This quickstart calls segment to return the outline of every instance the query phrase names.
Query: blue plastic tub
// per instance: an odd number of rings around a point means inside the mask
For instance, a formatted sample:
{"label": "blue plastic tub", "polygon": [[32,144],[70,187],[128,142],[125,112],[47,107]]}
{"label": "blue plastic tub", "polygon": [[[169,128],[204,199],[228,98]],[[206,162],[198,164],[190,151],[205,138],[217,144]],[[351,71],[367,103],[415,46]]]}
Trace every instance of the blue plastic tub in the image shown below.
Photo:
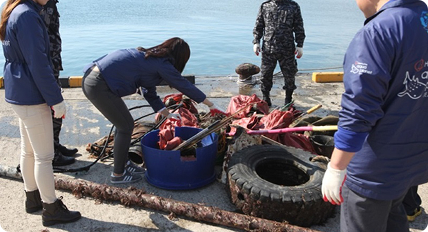
{"label": "blue plastic tub", "polygon": [[[185,190],[198,188],[211,183],[215,180],[215,164],[217,152],[218,137],[216,133],[211,133],[202,140],[196,149],[196,158],[190,159],[182,159],[180,151],[170,151],[158,149],[159,135],[158,137],[159,130],[155,130],[145,135],[141,141],[142,149],[147,170],[145,174],[146,180],[151,184],[157,187],[170,190]],[[185,140],[190,138],[202,130],[201,128],[185,127],[175,127],[175,135]]]}

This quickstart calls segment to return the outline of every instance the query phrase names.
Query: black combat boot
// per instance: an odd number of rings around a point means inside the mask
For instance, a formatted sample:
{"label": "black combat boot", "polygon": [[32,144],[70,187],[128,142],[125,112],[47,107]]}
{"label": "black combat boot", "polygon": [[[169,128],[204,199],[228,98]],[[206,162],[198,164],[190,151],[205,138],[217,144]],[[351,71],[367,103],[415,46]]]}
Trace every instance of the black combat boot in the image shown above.
{"label": "black combat boot", "polygon": [[69,157],[62,155],[62,153],[57,150],[56,149],[53,160],[52,162],[53,166],[62,166],[69,165],[75,162],[75,158],[73,157]]}
{"label": "black combat boot", "polygon": [[285,105],[286,105],[292,102],[292,95],[294,91],[295,90],[286,90],[285,93],[286,97],[285,98]]}
{"label": "black combat boot", "polygon": [[43,207],[41,197],[39,191],[39,190],[29,192],[25,191],[26,195],[25,208],[27,213],[31,213],[36,212],[43,209]]}
{"label": "black combat boot", "polygon": [[65,156],[74,156],[78,151],[78,149],[77,148],[69,149],[66,147],[58,143],[58,150]]}
{"label": "black combat boot", "polygon": [[80,212],[76,211],[69,211],[68,208],[64,205],[62,201],[62,197],[58,198],[54,203],[49,204],[43,203],[43,207],[42,220],[43,226],[51,226],[57,224],[67,223],[76,221],[81,218],[81,216]]}
{"label": "black combat boot", "polygon": [[270,93],[268,92],[262,92],[263,96],[263,100],[268,104],[269,108],[271,105]]}
{"label": "black combat boot", "polygon": [[55,150],[57,150],[64,156],[74,156],[78,151],[78,149],[77,148],[69,149],[59,143],[59,138],[62,126],[62,118],[57,118],[53,117],[53,126],[54,142],[54,146]]}

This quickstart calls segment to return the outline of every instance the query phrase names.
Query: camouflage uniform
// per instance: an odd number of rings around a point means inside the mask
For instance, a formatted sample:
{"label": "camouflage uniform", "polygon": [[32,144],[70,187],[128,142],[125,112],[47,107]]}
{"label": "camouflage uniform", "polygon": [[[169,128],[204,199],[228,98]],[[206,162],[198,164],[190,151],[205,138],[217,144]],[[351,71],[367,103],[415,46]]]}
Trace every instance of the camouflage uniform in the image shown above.
{"label": "camouflage uniform", "polygon": [[[56,5],[58,2],[58,0],[49,0],[43,8],[40,14],[46,25],[50,41],[50,54],[53,67],[53,72],[59,86],[61,87],[59,76],[60,71],[63,70],[62,64],[61,51],[61,39],[59,31],[60,24],[59,23],[59,18],[60,16]],[[53,128],[54,142],[55,154],[54,163],[53,161],[54,166],[61,166],[60,162],[65,164],[72,163],[70,162],[75,159],[71,157],[62,158],[58,159],[59,153],[58,149],[62,146],[59,142],[59,137],[62,126],[62,118],[57,118],[53,117],[54,113],[52,109]]]}
{"label": "camouflage uniform", "polygon": [[59,77],[59,72],[63,69],[62,65],[61,52],[62,51],[61,46],[61,39],[59,31],[60,24],[59,23],[59,18],[60,16],[56,5],[58,2],[58,0],[49,0],[43,8],[41,12],[41,16],[44,20],[48,31],[50,42],[50,53],[53,65],[54,74],[58,81],[60,86]]}
{"label": "camouflage uniform", "polygon": [[261,72],[262,78],[261,91],[268,96],[273,84],[272,81],[274,69],[278,60],[284,79],[284,84],[283,89],[290,93],[296,88],[295,83],[295,75],[298,71],[297,66],[297,62],[295,58],[295,51],[296,47],[303,47],[305,37],[305,33],[303,25],[303,21],[299,5],[295,2],[291,0],[272,0],[262,3],[257,18],[253,32],[254,37],[253,44],[259,43],[263,37],[262,51]]}

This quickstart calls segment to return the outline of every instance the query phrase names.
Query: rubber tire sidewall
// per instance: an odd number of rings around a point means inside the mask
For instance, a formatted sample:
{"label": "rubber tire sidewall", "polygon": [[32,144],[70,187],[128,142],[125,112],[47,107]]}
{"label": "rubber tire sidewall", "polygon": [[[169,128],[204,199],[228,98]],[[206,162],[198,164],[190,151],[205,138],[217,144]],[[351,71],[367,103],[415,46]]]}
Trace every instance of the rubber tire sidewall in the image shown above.
{"label": "rubber tire sidewall", "polygon": [[[311,162],[310,160],[314,155],[308,152],[303,151],[296,154],[292,154],[286,150],[278,146],[268,145],[254,145],[246,148],[233,154],[228,165],[228,184],[232,201],[235,205],[246,214],[250,215],[278,221],[288,221],[289,223],[301,226],[308,226],[321,223],[331,216],[334,210],[334,206],[323,201],[321,191],[322,179],[325,172],[325,164],[317,162]],[[256,167],[263,162],[269,162],[269,160],[280,160],[288,164],[292,164],[309,176],[309,180],[303,184],[294,186],[283,186],[275,184],[261,178],[256,171]]]}

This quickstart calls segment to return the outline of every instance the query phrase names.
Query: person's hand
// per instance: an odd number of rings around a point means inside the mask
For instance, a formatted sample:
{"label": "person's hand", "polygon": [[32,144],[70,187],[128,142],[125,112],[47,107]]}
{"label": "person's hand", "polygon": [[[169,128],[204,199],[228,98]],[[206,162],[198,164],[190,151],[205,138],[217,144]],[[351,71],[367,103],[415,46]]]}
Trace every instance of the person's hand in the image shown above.
{"label": "person's hand", "polygon": [[253,47],[253,49],[254,53],[258,56],[260,52],[260,47],[259,43],[255,43]]}
{"label": "person's hand", "polygon": [[223,114],[223,115],[227,116],[227,112],[226,114],[225,111],[221,109],[217,106],[214,103],[213,105],[209,107],[211,115],[214,116],[216,114]]}
{"label": "person's hand", "polygon": [[329,202],[334,205],[339,205],[343,202],[343,198],[341,194],[342,192],[342,187],[346,179],[346,169],[342,170],[331,168],[330,163],[328,163],[328,166],[323,178],[322,185],[322,192],[323,198],[325,202]]}
{"label": "person's hand", "polygon": [[54,111],[54,118],[65,118],[66,112],[66,106],[63,100],[62,102],[61,102],[57,104],[52,106],[52,110]]}
{"label": "person's hand", "polygon": [[301,47],[296,47],[295,52],[296,57],[299,59],[303,56],[303,48]]}

